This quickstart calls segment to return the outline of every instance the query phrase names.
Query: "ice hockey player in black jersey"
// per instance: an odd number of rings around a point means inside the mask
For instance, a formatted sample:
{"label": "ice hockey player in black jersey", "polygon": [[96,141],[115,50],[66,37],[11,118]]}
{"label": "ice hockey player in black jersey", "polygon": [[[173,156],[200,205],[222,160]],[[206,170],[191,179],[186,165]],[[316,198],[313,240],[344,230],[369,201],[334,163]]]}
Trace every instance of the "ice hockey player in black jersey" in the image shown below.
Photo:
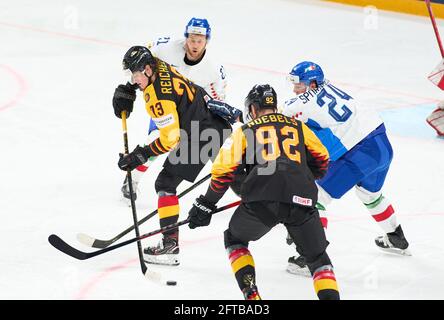
{"label": "ice hockey player in black jersey", "polygon": [[246,124],[234,131],[221,148],[212,167],[212,179],[206,194],[197,198],[189,213],[190,222],[188,227],[193,228],[209,225],[213,213],[217,204],[238,173],[245,170],[247,175],[240,190],[242,202],[234,213],[224,234],[225,245],[235,278],[246,300],[261,300],[256,283],[255,266],[254,259],[248,248],[249,242],[258,240],[279,223],[284,224],[301,254],[305,256],[314,281],[315,291],[319,299],[339,299],[339,293],[331,262],[326,252],[327,242],[315,204],[317,200],[317,188],[314,181],[325,175],[329,159],[328,151],[310,129],[300,121],[277,113],[277,95],[270,85],[255,85],[246,97],[244,117]]}
{"label": "ice hockey player in black jersey", "polygon": [[[177,222],[179,215],[179,204],[176,190],[180,183],[185,180],[193,182],[208,160],[216,156],[225,136],[231,132],[231,127],[229,123],[230,113],[225,104],[217,101],[214,109],[213,102],[204,89],[186,78],[166,62],[153,56],[148,48],[141,46],[134,46],[129,49],[123,58],[123,68],[131,75],[131,81],[125,85],[121,84],[116,88],[113,100],[114,113],[118,118],[123,110],[129,115],[132,111],[137,87],[143,92],[147,112],[159,130],[159,137],[145,146],[138,146],[130,153],[120,158],[118,164],[121,170],[133,170],[150,159],[165,153],[169,154],[155,182],[155,187],[158,197],[158,212],[161,227]],[[178,228],[164,233],[163,238],[157,246],[151,246],[144,249],[144,259],[149,263],[172,265],[179,265],[179,251]],[[203,138],[202,132],[214,134]],[[201,152],[204,147],[207,152]]]}

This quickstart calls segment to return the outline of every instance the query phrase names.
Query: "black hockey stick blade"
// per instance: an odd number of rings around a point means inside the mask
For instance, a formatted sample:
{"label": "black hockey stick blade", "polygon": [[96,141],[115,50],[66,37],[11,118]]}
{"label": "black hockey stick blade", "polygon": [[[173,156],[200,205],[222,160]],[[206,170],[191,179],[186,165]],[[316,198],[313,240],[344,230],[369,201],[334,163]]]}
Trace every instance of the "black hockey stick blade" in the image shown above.
{"label": "black hockey stick blade", "polygon": [[[134,242],[139,241],[144,239],[155,235],[161,233],[174,229],[185,224],[189,224],[189,217],[187,219],[177,222],[145,234],[105,248],[92,252],[83,252],[72,247],[65,242],[58,236],[53,234],[49,236],[48,240],[50,244],[60,251],[76,259],[83,260],[91,258],[105,253],[127,245]],[[216,209],[213,214],[232,208],[239,205],[242,201],[237,201],[232,203]],[[147,270],[143,268],[142,272],[146,275]]]}
{"label": "black hockey stick blade", "polygon": [[[137,237],[109,247],[89,253],[81,251],[73,247],[68,244],[55,234],[51,234],[48,238],[49,243],[55,248],[60,251],[70,256],[79,260],[85,260],[96,256],[115,249],[122,247],[126,245],[134,242],[143,239],[143,237]],[[143,270],[144,273],[147,270]]]}
{"label": "black hockey stick blade", "polygon": [[[134,229],[134,224],[117,235],[113,239],[105,240],[97,239],[88,235],[84,233],[79,233],[77,236],[77,240],[81,243],[87,246],[96,248],[101,249],[106,248],[117,241],[130,232]],[[193,190],[211,177],[211,174],[209,174],[204,177],[185,190],[181,192],[177,197],[180,198],[188,193]],[[157,209],[156,209],[138,222],[138,225],[140,225],[148,220],[153,217],[157,215]]]}
{"label": "black hockey stick blade", "polygon": [[80,260],[84,260],[88,258],[88,254],[84,252],[78,250],[74,248],[69,245],[59,237],[57,235],[53,234],[48,237],[48,239],[49,243],[54,247],[60,251],[70,256]]}

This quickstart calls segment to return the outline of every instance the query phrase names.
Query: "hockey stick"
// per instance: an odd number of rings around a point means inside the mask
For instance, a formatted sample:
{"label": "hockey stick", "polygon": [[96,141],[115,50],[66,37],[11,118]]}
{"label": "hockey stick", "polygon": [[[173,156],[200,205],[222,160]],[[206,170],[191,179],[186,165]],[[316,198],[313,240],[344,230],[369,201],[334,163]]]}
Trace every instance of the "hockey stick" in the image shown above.
{"label": "hockey stick", "polygon": [[[138,225],[138,221],[135,203],[133,191],[132,178],[131,171],[129,168],[127,171],[127,175],[129,187],[130,196],[133,220],[136,237],[140,238],[140,234]],[[126,119],[126,111],[122,111],[121,115],[122,123],[123,134],[124,144],[124,149],[125,155],[129,155],[128,138]],[[147,272],[147,268],[143,258],[142,248],[140,240],[137,243],[138,254],[142,272],[145,276]]]}
{"label": "hockey stick", "polygon": [[434,15],[432,11],[431,3],[430,0],[425,0],[425,1],[428,11],[433,27],[435,34],[439,47],[441,54],[441,55],[444,59],[444,51],[441,40],[440,36],[436,23]]}
{"label": "hockey stick", "polygon": [[[134,229],[134,224],[125,230],[120,233],[113,238],[108,240],[102,240],[94,238],[88,235],[80,232],[77,236],[78,241],[86,246],[103,249],[109,246],[130,232]],[[211,177],[211,173],[207,175],[182,192],[177,197],[180,198],[196,188]],[[158,210],[156,209],[138,222],[139,226],[157,214]]]}
{"label": "hockey stick", "polygon": [[[174,229],[182,225],[189,223],[189,218],[178,222],[161,228],[156,230],[134,238],[130,239],[118,244],[102,249],[89,253],[78,250],[68,244],[55,234],[50,235],[48,238],[49,243],[54,247],[60,251],[76,259],[81,260],[85,260],[105,253],[127,245],[140,240]],[[241,201],[237,201],[219,208],[215,210],[213,214],[226,210],[239,205]]]}

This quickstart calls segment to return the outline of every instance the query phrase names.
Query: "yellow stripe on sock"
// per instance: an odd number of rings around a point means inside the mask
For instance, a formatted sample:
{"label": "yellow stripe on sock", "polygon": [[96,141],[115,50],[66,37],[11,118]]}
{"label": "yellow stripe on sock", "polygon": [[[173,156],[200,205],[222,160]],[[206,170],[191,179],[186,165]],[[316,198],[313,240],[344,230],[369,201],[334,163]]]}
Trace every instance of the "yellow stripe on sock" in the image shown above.
{"label": "yellow stripe on sock", "polygon": [[329,289],[338,291],[337,283],[335,280],[329,279],[323,279],[319,280],[315,280],[314,284],[316,295],[319,291]]}
{"label": "yellow stripe on sock", "polygon": [[254,263],[253,257],[250,255],[244,255],[233,261],[232,264],[231,264],[233,272],[235,273],[242,268],[248,265],[255,266]]}
{"label": "yellow stripe on sock", "polygon": [[159,208],[158,210],[158,214],[160,219],[169,217],[177,215],[179,215],[179,205],[172,205],[174,206],[170,206]]}

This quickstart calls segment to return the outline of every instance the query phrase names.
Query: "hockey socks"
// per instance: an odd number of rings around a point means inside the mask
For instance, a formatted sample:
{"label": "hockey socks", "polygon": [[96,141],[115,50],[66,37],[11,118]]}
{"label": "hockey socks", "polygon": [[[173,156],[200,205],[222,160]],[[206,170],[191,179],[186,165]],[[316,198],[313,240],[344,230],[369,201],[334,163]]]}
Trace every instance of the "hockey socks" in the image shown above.
{"label": "hockey socks", "polygon": [[394,214],[394,210],[392,206],[386,198],[382,194],[377,199],[370,203],[363,203],[369,211],[373,218],[384,231],[385,233],[389,233],[394,231],[398,225],[396,218]]}
{"label": "hockey socks", "polygon": [[317,295],[320,300],[340,300],[339,292],[334,272],[333,273],[333,269],[330,265],[328,266],[323,266],[317,269],[313,274],[314,285],[315,291]]}
{"label": "hockey socks", "polygon": [[246,300],[261,300],[256,286],[255,279],[255,266],[253,258],[249,251],[247,247],[240,245],[235,245],[227,248],[227,249],[233,272],[240,288],[243,293]]}
{"label": "hockey socks", "polygon": [[385,233],[389,233],[394,232],[398,225],[395,213],[394,215],[394,210],[390,202],[383,195],[381,191],[375,192],[371,192],[361,187],[357,186],[356,189],[356,193],[357,195],[369,211],[373,218],[384,231]]}
{"label": "hockey socks", "polygon": [[[311,277],[311,273],[306,263],[305,257],[300,255],[298,256],[291,256],[288,260],[288,264],[286,269],[289,273],[306,277]],[[328,220],[325,207],[317,201],[316,206],[319,213],[321,223],[325,233],[327,229],[328,224]],[[287,244],[291,245],[294,242],[289,233],[287,235]]]}
{"label": "hockey socks", "polygon": [[324,230],[326,230],[328,225],[328,220],[326,212],[326,208],[320,203],[318,202],[316,203],[316,207],[318,210],[319,214],[322,226],[323,226]]}
{"label": "hockey socks", "polygon": [[[163,227],[177,222],[179,217],[179,210],[180,210],[178,201],[178,197],[175,195],[167,195],[163,196],[159,196],[158,203],[158,213],[160,221],[160,226]],[[165,236],[172,234],[178,233],[178,228],[171,230],[164,233]]]}
{"label": "hockey socks", "polygon": [[[176,228],[163,233],[163,237],[157,246],[150,246],[144,249],[144,259],[147,263],[176,266],[180,264],[178,254],[179,256],[179,239],[178,228]],[[158,200],[158,213],[160,221],[160,226],[163,227],[177,222],[179,215],[179,210],[178,197],[175,195],[161,195]]]}

